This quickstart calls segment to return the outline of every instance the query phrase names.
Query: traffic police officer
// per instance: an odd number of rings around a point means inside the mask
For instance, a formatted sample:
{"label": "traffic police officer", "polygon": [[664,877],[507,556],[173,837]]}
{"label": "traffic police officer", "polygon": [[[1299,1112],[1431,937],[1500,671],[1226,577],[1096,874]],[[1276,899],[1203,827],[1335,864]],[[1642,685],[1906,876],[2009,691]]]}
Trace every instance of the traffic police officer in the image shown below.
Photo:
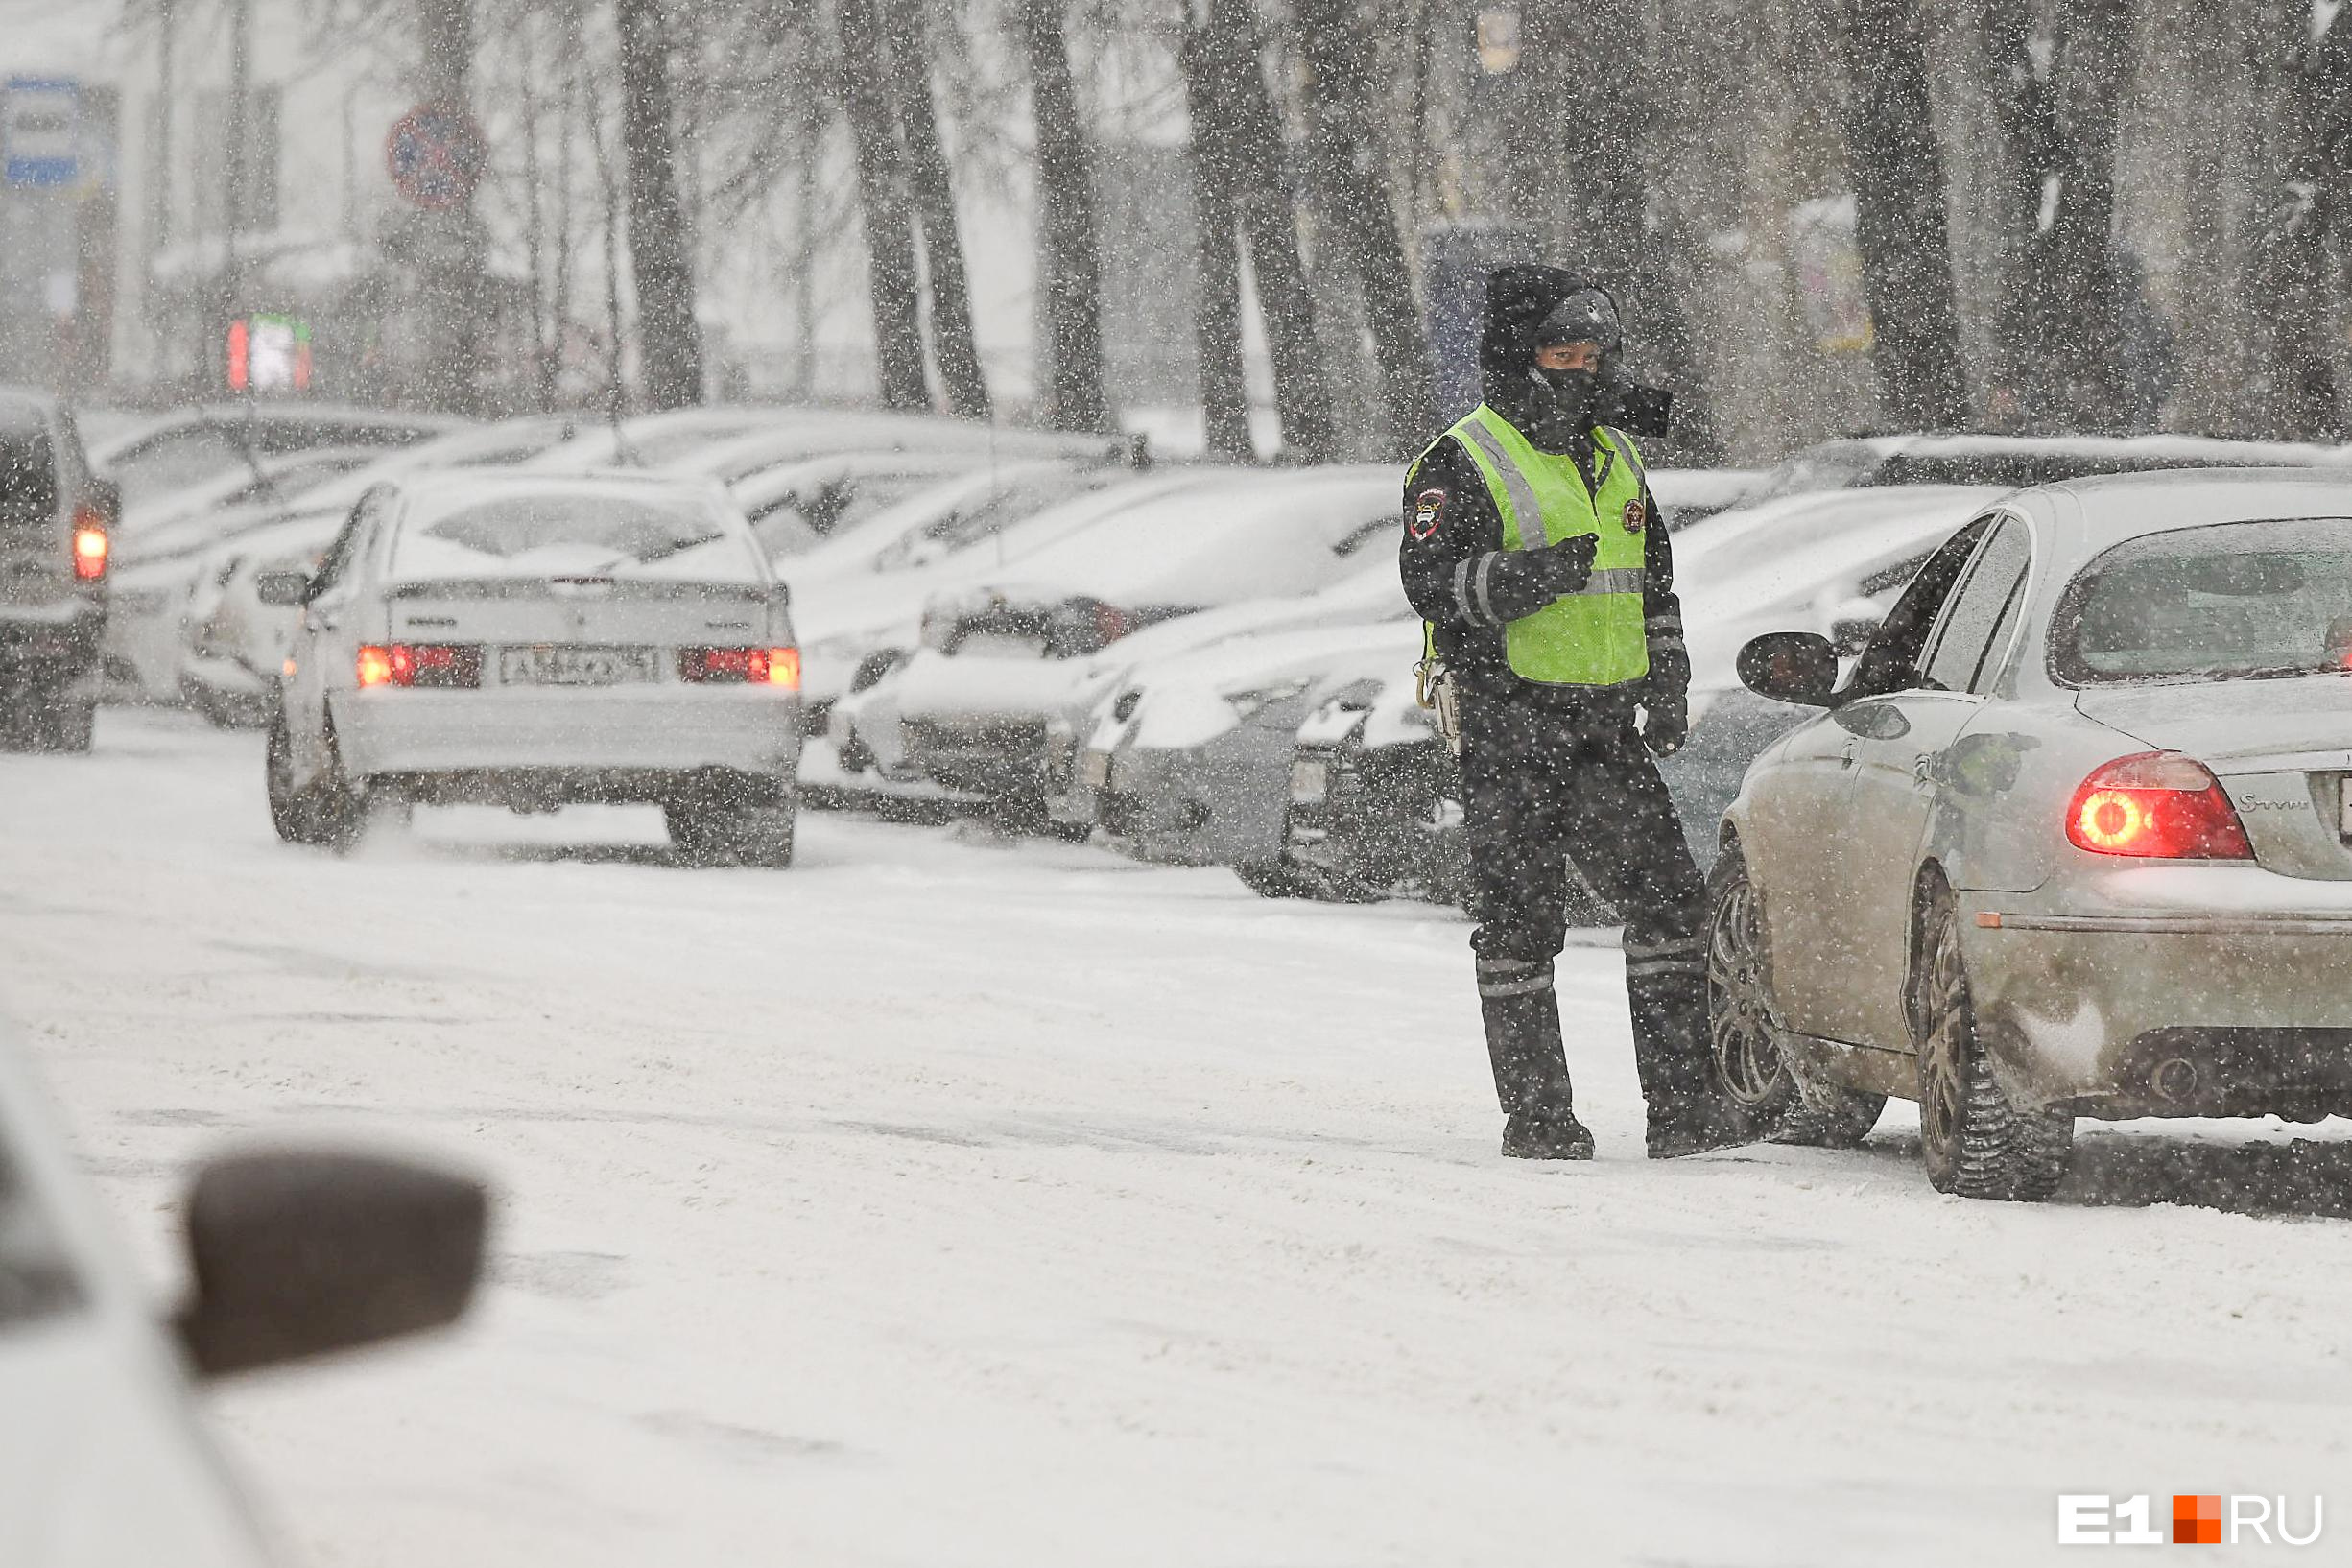
{"label": "traffic police officer", "polygon": [[1506,1120],[1504,1153],[1532,1158],[1589,1159],[1594,1143],[1574,1110],[1552,972],[1566,933],[1566,860],[1620,913],[1637,1069],[1648,1107],[1648,1152],[1665,1158],[1738,1141],[1730,1112],[1716,1091],[1705,1021],[1702,886],[1678,818],[1650,753],[1671,754],[1686,738],[1688,669],[1669,541],[1632,439],[1611,424],[1625,384],[1615,370],[1622,331],[1610,296],[1551,267],[1507,266],[1490,275],[1480,358],[1485,402],[1422,453],[1407,473],[1401,572],[1408,598],[1426,621],[1444,710],[1457,718],[1477,923],[1471,941],[1494,1081]]}

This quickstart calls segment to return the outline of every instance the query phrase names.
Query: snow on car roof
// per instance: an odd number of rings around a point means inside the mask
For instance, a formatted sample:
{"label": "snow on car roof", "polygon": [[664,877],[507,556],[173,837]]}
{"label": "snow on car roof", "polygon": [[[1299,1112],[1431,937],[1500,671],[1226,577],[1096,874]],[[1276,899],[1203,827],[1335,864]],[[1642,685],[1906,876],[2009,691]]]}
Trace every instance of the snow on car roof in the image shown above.
{"label": "snow on car roof", "polygon": [[2080,534],[2082,548],[2093,551],[2142,534],[2203,524],[2295,516],[2352,516],[2352,472],[2285,468],[2266,470],[2223,469],[2104,476],[2061,482],[2020,493],[2021,503],[2035,495],[2071,501],[2072,507],[2051,509],[2053,515]]}
{"label": "snow on car roof", "polygon": [[[1254,474],[1118,509],[1050,545],[1024,555],[1010,572],[986,562],[964,573],[965,581],[1011,599],[1055,599],[1083,593],[1121,605],[1205,605],[1316,588],[1345,573],[1352,562],[1340,547],[1368,542],[1367,526],[1392,520],[1398,494],[1397,473],[1390,466],[1364,464]],[[1006,534],[1010,547],[1041,517]]]}
{"label": "snow on car roof", "polygon": [[[446,577],[533,578],[577,572],[682,580],[765,581],[765,561],[747,522],[712,480],[634,470],[555,475],[509,470],[440,470],[409,476],[399,487],[408,500],[389,574],[395,582]],[[565,518],[577,517],[577,537],[563,534]]]}

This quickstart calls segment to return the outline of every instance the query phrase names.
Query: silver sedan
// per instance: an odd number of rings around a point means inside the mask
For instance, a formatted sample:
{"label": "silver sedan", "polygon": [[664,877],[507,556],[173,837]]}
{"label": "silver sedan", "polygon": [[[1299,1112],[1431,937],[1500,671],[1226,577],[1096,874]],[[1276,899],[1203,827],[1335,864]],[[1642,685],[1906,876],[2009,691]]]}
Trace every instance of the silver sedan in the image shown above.
{"label": "silver sedan", "polygon": [[1713,887],[1708,984],[1717,1059],[1730,1092],[1794,1141],[1859,1143],[1890,1094],[1919,1101],[1925,1167],[1938,1189],[1985,1198],[2045,1198],[2063,1177],[2077,1117],[2276,1115],[2308,1121],[2352,1109],[2352,482],[2321,474],[2239,471],[2094,479],[2019,491],[1989,507],[1933,555],[1841,684],[1831,646],[1805,632],[1759,637],[1741,653],[1741,676],[1759,694],[1826,709],[1758,758],[1727,816]]}

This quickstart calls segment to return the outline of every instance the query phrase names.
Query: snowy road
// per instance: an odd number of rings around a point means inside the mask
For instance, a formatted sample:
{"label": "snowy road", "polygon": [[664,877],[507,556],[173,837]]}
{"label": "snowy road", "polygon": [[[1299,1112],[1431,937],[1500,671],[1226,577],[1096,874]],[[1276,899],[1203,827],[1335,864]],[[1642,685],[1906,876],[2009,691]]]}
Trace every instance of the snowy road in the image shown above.
{"label": "snowy road", "polygon": [[166,1288],[172,1196],[183,1163],[236,1133],[298,1129],[384,1137],[474,1161],[503,1194],[494,1289],[455,1340],[230,1388],[214,1406],[245,1470],[308,1559],[321,1564],[1858,1564],[2069,1561],[2052,1543],[2060,1491],[2321,1493],[2352,1509],[2345,1283],[2352,1273],[2352,1146],[2341,1124],[2240,1146],[2157,1128],[2089,1134],[2077,1185],[2047,1208],[1969,1204],[1928,1190],[1902,1115],[1858,1153],[1785,1150],[1644,1164],[1614,951],[1574,950],[1561,965],[1572,1058],[1603,1159],[1565,1170],[1500,1161],[1461,923],[1414,905],[1360,910],[1262,904],[1224,873],[1138,868],[1096,850],[815,816],[790,873],[675,868],[646,818],[423,818],[418,840],[345,862],[277,846],[262,810],[258,741],[163,717],[108,713],[92,758],[0,757],[0,982],[95,1169]]}

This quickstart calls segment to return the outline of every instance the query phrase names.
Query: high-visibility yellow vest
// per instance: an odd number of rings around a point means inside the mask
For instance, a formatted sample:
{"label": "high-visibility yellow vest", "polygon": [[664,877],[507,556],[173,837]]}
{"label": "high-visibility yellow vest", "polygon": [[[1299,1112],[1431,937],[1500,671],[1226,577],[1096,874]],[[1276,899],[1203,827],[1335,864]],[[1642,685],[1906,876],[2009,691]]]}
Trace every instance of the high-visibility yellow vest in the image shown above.
{"label": "high-visibility yellow vest", "polygon": [[1536,548],[1583,535],[1597,538],[1592,576],[1586,586],[1504,627],[1509,666],[1522,678],[1544,684],[1604,687],[1640,679],[1650,670],[1645,620],[1647,530],[1660,524],[1645,513],[1643,462],[1629,438],[1611,428],[1594,430],[1595,488],[1588,488],[1572,456],[1540,452],[1504,416],[1483,403],[1449,431],[1470,456],[1484,477],[1502,522],[1505,549]]}

